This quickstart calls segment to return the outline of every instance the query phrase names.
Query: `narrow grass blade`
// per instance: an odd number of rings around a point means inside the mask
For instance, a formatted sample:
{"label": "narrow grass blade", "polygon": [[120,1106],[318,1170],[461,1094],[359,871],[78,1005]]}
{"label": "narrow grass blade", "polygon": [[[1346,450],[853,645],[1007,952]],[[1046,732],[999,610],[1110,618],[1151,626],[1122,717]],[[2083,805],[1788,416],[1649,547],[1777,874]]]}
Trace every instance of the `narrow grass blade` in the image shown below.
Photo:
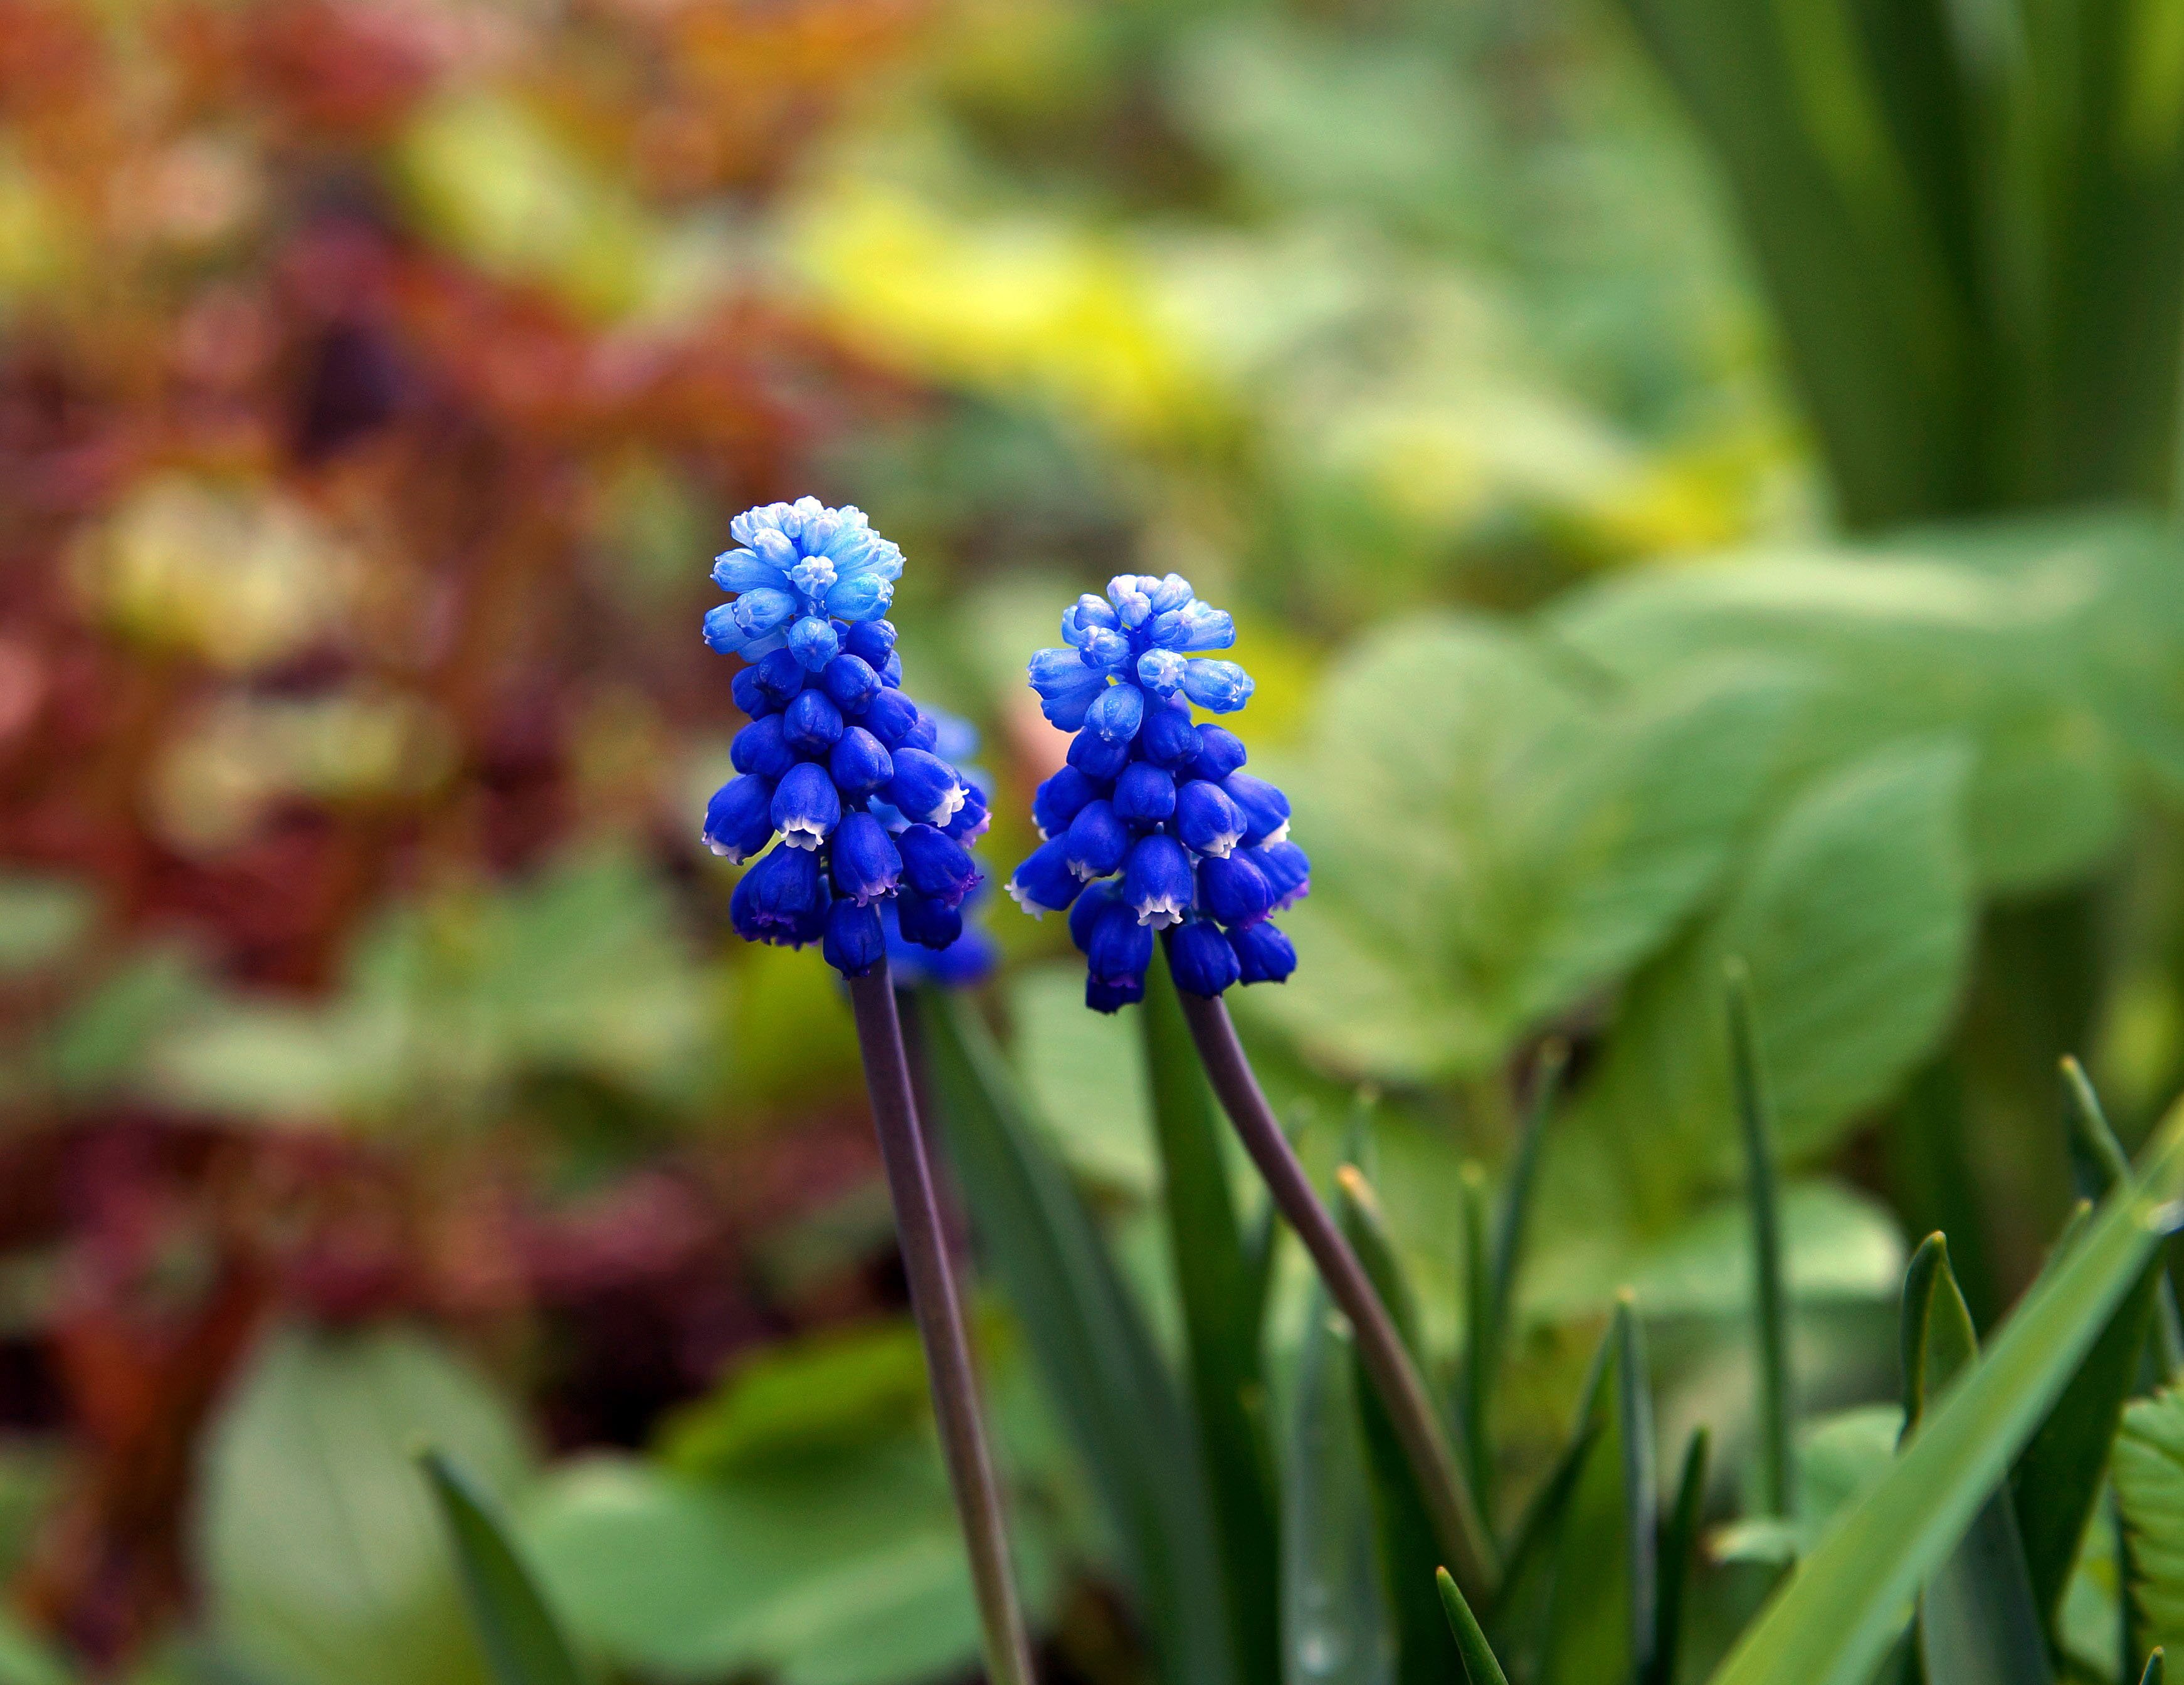
{"label": "narrow grass blade", "polygon": [[515,1552],[494,1503],[449,1457],[436,1449],[426,1449],[418,1460],[438,1502],[453,1546],[467,1613],[497,1685],[582,1685],[585,1677],[531,1573]]}
{"label": "narrow grass blade", "polygon": [[2184,1111],[2164,1123],[2140,1171],[2106,1202],[2078,1244],[2031,1289],[1976,1365],[1937,1401],[1889,1471],[1852,1506],[1769,1604],[1713,1677],[1714,1685],[1860,1685],[1890,1647],[1917,1587],[1941,1564],[2063,1390],[2112,1313],[2137,1280],[2176,1215],[2172,1203],[2184,1192]]}
{"label": "narrow grass blade", "polygon": [[1013,1305],[1050,1397],[1078,1449],[1114,1536],[1165,1685],[1239,1685],[1207,1483],[1190,1412],[1140,1309],[1120,1276],[1095,1218],[1070,1177],[1028,1121],[1006,1061],[969,1001],[928,993],[919,1001],[936,1102],[984,1263]]}
{"label": "narrow grass blade", "polygon": [[1490,1531],[1495,1515],[1495,1462],[1491,1422],[1492,1396],[1496,1379],[1492,1286],[1490,1278],[1485,1176],[1482,1167],[1468,1160],[1462,1167],[1462,1302],[1465,1308],[1465,1346],[1459,1374],[1458,1438],[1478,1512]]}
{"label": "narrow grass blade", "polygon": [[[1578,1483],[1599,1432],[1589,1402],[1580,1412],[1579,1426],[1524,1513],[1512,1539],[1500,1591],[1489,1615],[1501,1652],[1513,1657],[1525,1677],[1531,1676],[1544,1641],[1563,1531]],[[1596,1392],[1604,1380],[1604,1365],[1596,1365],[1591,1392]]]}
{"label": "narrow grass blade", "polygon": [[1468,1685],[1508,1685],[1507,1679],[1455,1581],[1445,1567],[1435,1570],[1435,1583],[1462,1660]]}
{"label": "narrow grass blade", "polygon": [[1482,1343],[1482,1366],[1490,1382],[1497,1377],[1510,1337],[1516,1284],[1521,1262],[1526,1227],[1545,1133],[1559,1097],[1568,1060],[1568,1046],[1558,1038],[1546,1042],[1535,1062],[1526,1116],[1508,1171],[1496,1216],[1491,1250],[1489,1310]]}
{"label": "narrow grass blade", "polygon": [[2158,1647],[2150,1654],[2139,1685],[2164,1685],[2165,1672],[2164,1651]]}
{"label": "narrow grass blade", "polygon": [[1394,1674],[1397,1650],[1382,1571],[1367,1454],[1361,1430],[1355,1353],[1347,1324],[1335,1312],[1322,1283],[1312,1282],[1296,1374],[1290,1430],[1284,1441],[1283,1685],[1387,1685]]}
{"label": "narrow grass blade", "polygon": [[[2100,1198],[2128,1174],[2128,1161],[2086,1073],[2075,1058],[2066,1054],[2061,1061],[2073,1165],[2080,1180],[2080,1191],[2088,1198]],[[2174,1284],[2164,1267],[2158,1273],[2153,1326],[2161,1377],[2172,1381],[2184,1371],[2184,1318],[2180,1313]]]}
{"label": "narrow grass blade", "polygon": [[[2011,1497],[2005,1486],[1987,1498],[1955,1549],[1935,1573],[1925,1589],[1919,1614],[1919,1647],[1927,1685],[2049,1685],[2052,1675]],[[1907,1276],[1903,1315],[1906,1359],[1905,1436],[1914,1437],[1933,1400],[1978,1360],[1977,1338],[1968,1309],[1950,1271],[1943,1238],[1936,1234],[1922,1244]]]}
{"label": "narrow grass blade", "polygon": [[1246,1679],[1273,1678],[1279,1668],[1279,1530],[1264,1417],[1265,1391],[1259,1337],[1260,1280],[1246,1254],[1223,1153],[1219,1126],[1167,968],[1153,966],[1139,1017],[1144,1032],[1156,1137],[1162,1170],[1169,1249],[1184,1310],[1188,1364],[1221,1552],[1228,1604],[1240,1667]]}
{"label": "narrow grass blade", "polygon": [[[1578,1450],[1570,1490],[1556,1522],[1541,1604],[1506,1630],[1496,1621],[1504,1654],[1540,1685],[1584,1685],[1598,1679],[1645,1679],[1657,1649],[1658,1521],[1653,1465],[1650,1388],[1640,1327],[1627,1293],[1618,1299],[1584,1392],[1571,1442]],[[1520,1533],[1516,1553],[1527,1551],[1529,1541]]]}
{"label": "narrow grass blade", "polygon": [[[1395,1426],[1361,1366],[1357,1387],[1379,1530],[1383,1565],[1398,1639],[1399,1677],[1407,1685],[1442,1685],[1449,1675],[1451,1638],[1431,1583],[1440,1554],[1430,1515],[1417,1488]],[[1421,1358],[1416,1306],[1370,1184],[1355,1165],[1345,1165],[1337,1170],[1336,1219],[1414,1363]]]}
{"label": "narrow grass blade", "polygon": [[1709,1460],[1710,1436],[1706,1427],[1695,1429],[1687,1444],[1673,1507],[1663,1532],[1659,1560],[1659,1583],[1653,1663],[1641,1685],[1673,1685],[1681,1638],[1683,1613],[1696,1558]]}
{"label": "narrow grass blade", "polygon": [[1786,1520],[1796,1510],[1795,1465],[1792,1451],[1789,1314],[1784,1282],[1778,1190],[1774,1162],[1771,1121],[1761,1071],[1752,1017],[1748,970],[1735,958],[1724,967],[1733,1085],[1747,1170],[1747,1195],[1752,1225],[1755,1326],[1759,1374],[1758,1420],[1760,1502],[1766,1514]]}

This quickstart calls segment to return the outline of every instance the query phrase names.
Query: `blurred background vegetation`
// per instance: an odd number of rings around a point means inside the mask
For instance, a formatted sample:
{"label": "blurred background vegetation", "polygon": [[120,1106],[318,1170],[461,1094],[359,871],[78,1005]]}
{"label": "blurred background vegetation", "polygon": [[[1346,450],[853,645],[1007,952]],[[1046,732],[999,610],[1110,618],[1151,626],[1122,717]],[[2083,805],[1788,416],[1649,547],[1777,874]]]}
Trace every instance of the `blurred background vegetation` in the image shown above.
{"label": "blurred background vegetation", "polygon": [[[1235,614],[1258,694],[1240,729],[1290,786],[1317,870],[1296,982],[1239,1012],[1314,1162],[1333,1164],[1361,1082],[1382,1091],[1368,1150],[1435,1340],[1457,1326],[1461,1165],[1502,1171],[1540,1039],[1575,1044],[1569,1097],[1549,1131],[1502,1419],[1513,1495],[1545,1471],[1615,1287],[1630,1284],[1655,1349],[1663,1444],[1711,1421],[1733,1484],[1750,1426],[1746,1262],[1717,988],[1724,954],[1749,960],[1780,1119],[1800,1376],[1816,1410],[1893,1394],[1893,1297],[1909,1241],[1942,1224],[1982,1323],[2028,1279],[2069,1205],[2053,1060],[2081,1052],[2133,1139],[2184,1078],[2184,558],[2163,523],[2176,456],[2184,14],[2163,4],[1995,8],[1945,41],[1937,6],[1496,0],[0,0],[0,1679],[225,1677],[287,1685],[480,1678],[410,1447],[430,1435],[503,1493],[588,1644],[643,1677],[877,1685],[962,1675],[976,1643],[841,998],[817,959],[726,940],[729,877],[695,835],[739,718],[696,629],[732,513],[804,492],[861,505],[911,559],[896,608],[914,692],[978,722],[999,792],[984,869],[1002,877],[1028,842],[1028,789],[1060,757],[1021,677],[1059,605],[1118,571],[1180,571]],[[1176,1320],[1134,1031],[1084,1013],[1058,930],[988,908],[1007,959],[983,1005],[1160,1326]],[[981,1313],[1054,1678],[1150,1677],[1109,1527],[1000,1294]],[[1284,1375],[1302,1337],[1303,1266],[1284,1258],[1269,1336]],[[1855,1465],[1847,1418],[1815,1455]]]}

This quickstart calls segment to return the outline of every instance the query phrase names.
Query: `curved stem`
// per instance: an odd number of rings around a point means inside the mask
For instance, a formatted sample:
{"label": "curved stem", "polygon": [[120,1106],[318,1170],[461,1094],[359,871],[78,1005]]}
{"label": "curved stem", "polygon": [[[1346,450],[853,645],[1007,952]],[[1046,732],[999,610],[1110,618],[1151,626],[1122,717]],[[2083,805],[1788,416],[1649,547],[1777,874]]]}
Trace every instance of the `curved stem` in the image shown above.
{"label": "curved stem", "polygon": [[1000,1493],[984,1432],[970,1346],[944,1234],[923,1135],[919,1121],[892,983],[884,960],[870,973],[849,982],[870,1098],[891,1196],[915,1319],[923,1343],[940,1438],[970,1560],[990,1685],[1034,1685],[1029,1649],[1013,1582]]}
{"label": "curved stem", "polygon": [[1321,1203],[1262,1093],[1222,1000],[1181,993],[1184,1014],[1210,1082],[1280,1211],[1305,1245],[1332,1298],[1352,1326],[1359,1353],[1403,1447],[1451,1570],[1473,1601],[1485,1604],[1490,1596],[1496,1569],[1492,1545],[1435,1418],[1421,1377],[1357,1257]]}

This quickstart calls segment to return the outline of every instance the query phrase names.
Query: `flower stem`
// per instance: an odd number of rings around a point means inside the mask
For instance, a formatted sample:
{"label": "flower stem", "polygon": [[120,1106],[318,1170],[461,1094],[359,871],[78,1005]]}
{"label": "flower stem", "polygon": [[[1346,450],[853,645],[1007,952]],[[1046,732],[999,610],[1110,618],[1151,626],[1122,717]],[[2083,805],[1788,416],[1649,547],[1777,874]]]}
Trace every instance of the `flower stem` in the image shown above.
{"label": "flower stem", "polygon": [[1222,1000],[1182,993],[1184,1014],[1209,1080],[1276,1204],[1309,1252],[1332,1299],[1351,1324],[1360,1356],[1394,1426],[1434,1524],[1437,1541],[1468,1598],[1483,1604],[1490,1599],[1496,1570],[1494,1549],[1435,1418],[1421,1377],[1359,1260],[1320,1201],[1263,1095]]}
{"label": "flower stem", "polygon": [[849,982],[870,1099],[890,1192],[914,1315],[922,1340],[941,1441],[970,1560],[990,1685],[1032,1685],[1034,1677],[1020,1604],[1014,1588],[1001,1498],[983,1428],[969,1342],[941,1223],[928,1154],[916,1106],[893,987],[884,959],[873,970]]}

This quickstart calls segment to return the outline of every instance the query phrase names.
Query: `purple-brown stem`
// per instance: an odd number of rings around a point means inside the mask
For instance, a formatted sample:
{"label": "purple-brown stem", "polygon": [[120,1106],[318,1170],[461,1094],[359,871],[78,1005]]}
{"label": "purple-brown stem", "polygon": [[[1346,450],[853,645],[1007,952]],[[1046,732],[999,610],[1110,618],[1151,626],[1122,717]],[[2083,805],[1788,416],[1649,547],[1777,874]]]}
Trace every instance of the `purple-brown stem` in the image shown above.
{"label": "purple-brown stem", "polygon": [[914,1315],[924,1348],[939,1434],[970,1560],[990,1685],[1034,1685],[1029,1649],[1013,1582],[1002,1500],[983,1424],[974,1365],[944,1232],[888,967],[883,959],[872,971],[849,982],[870,1099],[889,1188]]}

